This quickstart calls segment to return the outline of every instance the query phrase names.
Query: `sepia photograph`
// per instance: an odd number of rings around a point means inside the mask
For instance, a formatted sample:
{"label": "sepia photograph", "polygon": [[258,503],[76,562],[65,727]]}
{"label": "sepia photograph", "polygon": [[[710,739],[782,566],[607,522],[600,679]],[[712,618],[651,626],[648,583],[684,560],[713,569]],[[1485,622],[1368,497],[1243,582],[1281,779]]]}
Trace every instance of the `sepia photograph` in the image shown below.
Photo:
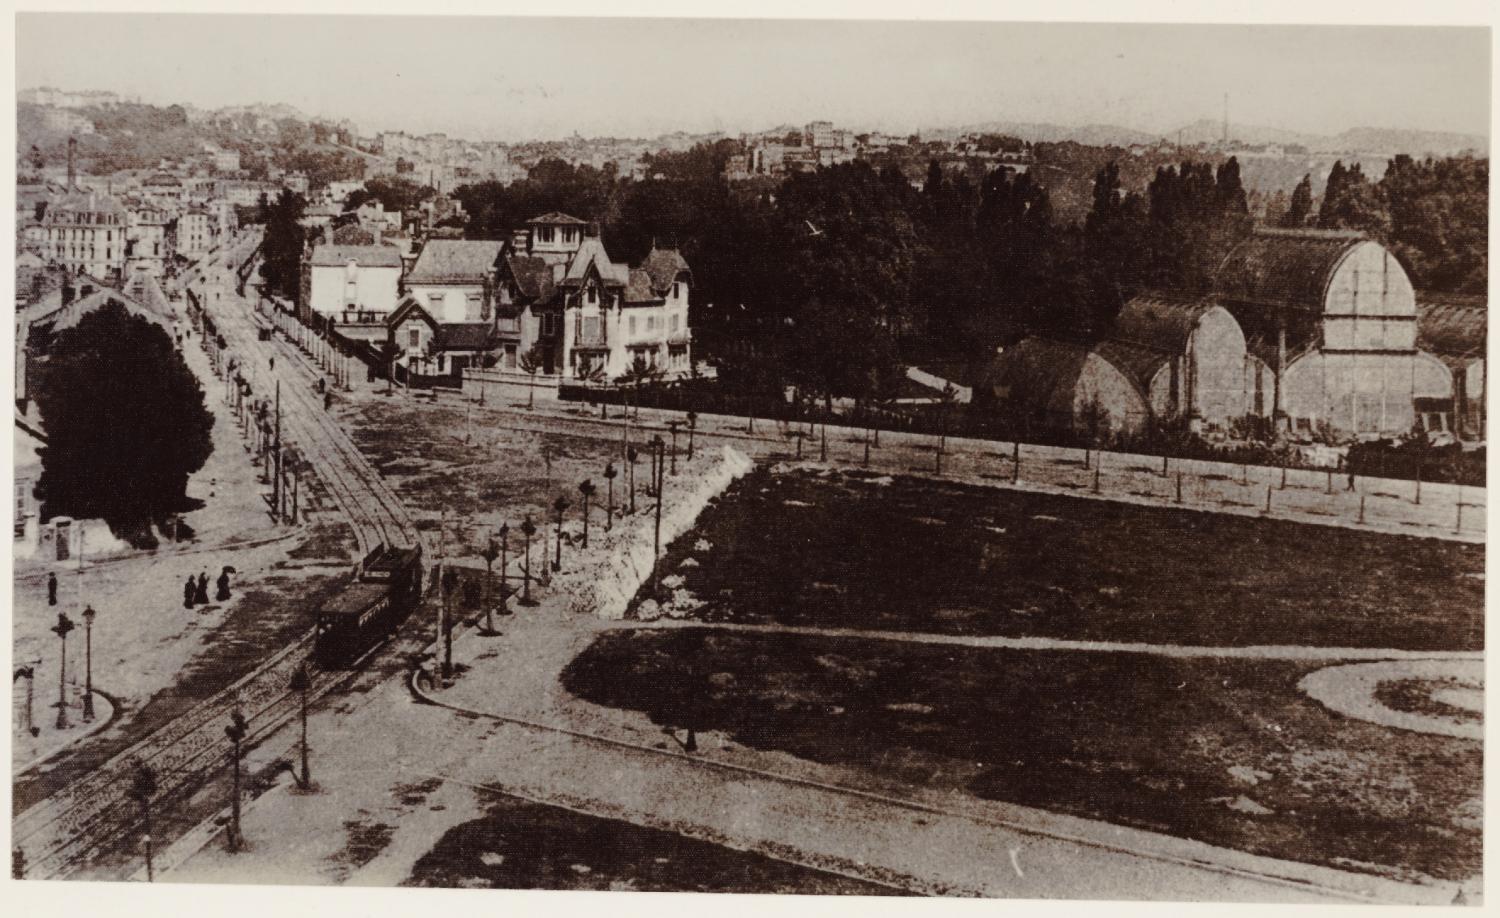
{"label": "sepia photograph", "polygon": [[14,12],[14,255],[9,892],[47,898],[25,914],[112,914],[109,897],[219,887],[470,890],[451,900],[384,900],[385,907],[516,911],[515,891],[613,893],[588,909],[647,908],[644,893],[749,894],[673,898],[672,911],[840,902],[854,914],[906,897],[1264,905],[1483,906],[1487,343],[1493,12],[1465,4],[1427,21],[1147,21],[1121,3],[1087,20],[988,13],[925,19],[917,5],[823,14],[774,7],[675,14],[346,7]]}

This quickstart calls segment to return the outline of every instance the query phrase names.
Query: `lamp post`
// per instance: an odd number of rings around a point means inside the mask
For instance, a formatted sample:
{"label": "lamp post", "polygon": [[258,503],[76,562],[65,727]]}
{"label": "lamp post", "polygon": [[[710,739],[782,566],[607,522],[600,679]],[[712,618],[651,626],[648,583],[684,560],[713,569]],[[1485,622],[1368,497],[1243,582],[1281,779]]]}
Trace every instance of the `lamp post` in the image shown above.
{"label": "lamp post", "polygon": [[152,838],[152,802],[158,788],[157,778],[154,771],[150,766],[137,761],[127,795],[138,804],[141,810],[144,830],[143,838],[148,882],[154,882],[154,874]]}
{"label": "lamp post", "polygon": [[238,852],[241,846],[241,824],[240,815],[241,745],[248,733],[248,725],[241,711],[237,708],[231,713],[231,722],[225,729],[225,734],[231,740],[232,783],[231,818],[229,838],[229,851]]}
{"label": "lamp post", "polygon": [[629,479],[628,483],[629,497],[629,508],[628,512],[632,514],[636,513],[635,490],[635,467],[639,457],[639,453],[634,447],[630,447],[627,452],[627,459],[630,464],[629,469]]}
{"label": "lamp post", "polygon": [[[486,623],[485,631],[494,634],[492,604],[490,600],[490,586],[493,562],[500,554],[499,549],[493,538],[489,538],[481,555],[486,563],[486,576],[484,584],[483,597]],[[504,591],[502,587],[502,602],[504,598]]]}
{"label": "lamp post", "polygon": [[530,548],[531,540],[536,532],[536,527],[529,514],[523,520],[521,530],[525,538],[525,552],[523,568],[523,596],[521,602],[524,606],[534,605],[530,592],[531,575],[530,570]]}
{"label": "lamp post", "polygon": [[591,498],[596,492],[596,487],[591,480],[585,480],[578,486],[582,497],[583,531],[583,548],[587,549],[589,541],[589,503]]}
{"label": "lamp post", "polygon": [[694,434],[698,417],[695,411],[689,411],[686,416],[688,429],[688,447],[687,458],[690,463],[694,459]]}
{"label": "lamp post", "polygon": [[614,464],[611,462],[607,464],[603,474],[607,482],[607,506],[606,531],[612,530],[613,506],[613,481],[618,474]]}
{"label": "lamp post", "polygon": [[663,489],[664,481],[664,458],[665,444],[659,434],[653,438],[653,445],[657,455],[656,509],[654,533],[654,547],[652,581],[652,594],[653,598],[657,595],[659,586],[659,569],[661,530],[662,508],[664,501]]}
{"label": "lamp post", "polygon": [[553,572],[559,572],[560,568],[562,537],[562,527],[565,510],[572,505],[566,495],[560,494],[553,503],[553,508],[557,515],[556,528],[556,553],[552,568]]}
{"label": "lamp post", "polygon": [[507,556],[510,551],[510,527],[504,523],[499,523],[499,614],[504,615],[510,615],[510,610],[506,605],[508,588],[506,589],[508,572]]}
{"label": "lamp post", "polygon": [[298,783],[304,790],[310,786],[309,754],[308,741],[308,693],[312,683],[304,664],[294,672],[290,681],[289,687],[300,694],[301,739],[300,744],[300,776]]}
{"label": "lamp post", "polygon": [[91,636],[92,624],[97,614],[89,604],[82,613],[82,617],[85,623],[86,651],[86,678],[85,693],[83,703],[83,719],[86,724],[94,720],[94,711],[92,697],[91,662]]}
{"label": "lamp post", "polygon": [[59,612],[57,624],[49,630],[58,635],[60,639],[59,700],[57,704],[58,714],[56,728],[60,730],[65,729],[69,726],[66,714],[65,680],[66,662],[66,636],[75,628],[75,624],[68,617],[65,612]]}

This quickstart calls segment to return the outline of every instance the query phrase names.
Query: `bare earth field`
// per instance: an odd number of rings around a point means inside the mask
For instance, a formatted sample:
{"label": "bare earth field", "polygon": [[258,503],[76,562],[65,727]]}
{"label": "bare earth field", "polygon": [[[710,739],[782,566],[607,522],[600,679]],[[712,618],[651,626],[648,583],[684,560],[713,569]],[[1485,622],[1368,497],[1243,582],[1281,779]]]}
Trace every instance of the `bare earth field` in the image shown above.
{"label": "bare earth field", "polygon": [[1413,874],[1464,879],[1481,869],[1481,745],[1476,742],[1394,730],[1337,715],[1300,693],[1296,682],[1317,664],[1284,661],[1188,660],[1133,654],[950,648],[798,635],[717,633],[709,629],[605,634],[567,669],[563,684],[589,702],[643,711],[663,725],[723,731],[739,744],[786,752],[818,762],[860,766],[917,786],[943,788],[1155,830],[1265,855],[1402,877]]}
{"label": "bare earth field", "polygon": [[974,635],[1028,636],[1220,646],[1270,644],[1476,651],[1483,648],[1483,547],[1412,537],[1377,536],[1344,529],[983,488],[920,479],[805,472],[777,475],[763,469],[741,480],[700,517],[698,530],[670,546],[665,563],[707,607],[700,616],[709,620]]}

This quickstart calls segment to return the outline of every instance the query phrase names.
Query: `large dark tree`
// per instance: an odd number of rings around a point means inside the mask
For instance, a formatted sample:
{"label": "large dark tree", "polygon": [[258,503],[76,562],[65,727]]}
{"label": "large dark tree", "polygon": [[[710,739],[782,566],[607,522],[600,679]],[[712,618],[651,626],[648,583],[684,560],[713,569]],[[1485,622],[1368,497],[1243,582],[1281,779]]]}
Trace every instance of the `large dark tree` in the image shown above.
{"label": "large dark tree", "polygon": [[269,203],[266,209],[265,231],[261,248],[263,260],[261,272],[268,293],[294,300],[299,296],[301,264],[306,232],[301,224],[305,203],[301,197],[285,189],[274,203]]}
{"label": "large dark tree", "polygon": [[53,338],[43,361],[36,396],[48,442],[39,451],[43,470],[38,485],[43,517],[103,518],[118,533],[138,544],[150,541],[150,524],[193,506],[185,494],[188,477],[203,466],[211,452],[213,418],[205,406],[204,393],[164,329],[111,301]]}
{"label": "large dark tree", "polygon": [[1305,174],[1294,190],[1289,204],[1285,213],[1280,220],[1280,225],[1284,228],[1300,228],[1305,226],[1307,222],[1312,209],[1312,191],[1310,174]]}

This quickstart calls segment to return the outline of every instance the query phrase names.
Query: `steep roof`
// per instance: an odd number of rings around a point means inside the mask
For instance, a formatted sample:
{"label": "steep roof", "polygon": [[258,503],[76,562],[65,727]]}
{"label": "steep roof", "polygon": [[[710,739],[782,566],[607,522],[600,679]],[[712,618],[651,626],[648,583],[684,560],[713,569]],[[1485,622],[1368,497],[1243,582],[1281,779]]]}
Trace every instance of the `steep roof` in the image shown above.
{"label": "steep roof", "polygon": [[110,195],[93,192],[74,191],[63,196],[49,205],[44,216],[44,222],[51,222],[62,213],[89,213],[111,215],[123,218],[126,212],[117,199]]}
{"label": "steep roof", "polygon": [[660,302],[660,298],[654,290],[649,272],[642,268],[629,268],[628,282],[623,293],[623,302],[633,304]]}
{"label": "steep roof", "polygon": [[482,283],[497,263],[504,243],[500,241],[430,239],[424,246],[408,278],[408,283]]}
{"label": "steep roof", "polygon": [[1188,338],[1203,315],[1218,305],[1210,298],[1190,298],[1155,292],[1148,292],[1135,297],[1125,304],[1115,321],[1111,338],[1117,341],[1181,354],[1186,348]]}
{"label": "steep roof", "polygon": [[642,263],[641,267],[649,274],[653,288],[660,294],[665,294],[680,273],[690,272],[687,262],[676,248],[659,249],[654,247]]}
{"label": "steep roof", "polygon": [[1419,299],[1417,304],[1418,316],[1417,345],[1419,349],[1434,354],[1447,362],[1462,361],[1485,355],[1487,331],[1487,306],[1484,297],[1445,296],[1441,300]]}
{"label": "steep roof", "polygon": [[602,242],[598,237],[586,237],[568,264],[561,284],[571,286],[581,284],[586,276],[589,266],[594,265],[606,285],[622,287],[628,283],[628,270],[626,266],[612,262]]}
{"label": "steep roof", "polygon": [[586,226],[588,222],[560,212],[550,212],[526,221],[528,225],[559,225]]}
{"label": "steep roof", "polygon": [[516,283],[522,297],[529,300],[544,301],[550,297],[555,287],[551,265],[544,259],[538,256],[508,255],[505,260],[505,264]]}
{"label": "steep roof", "polygon": [[400,268],[402,264],[399,251],[396,247],[381,245],[342,245],[320,244],[315,246],[312,255],[311,265],[317,267],[343,267],[352,261],[363,267],[389,267]]}
{"label": "steep roof", "polygon": [[1287,307],[1317,313],[1322,312],[1324,295],[1336,269],[1350,251],[1368,239],[1362,233],[1333,230],[1284,230],[1258,229],[1227,256],[1216,277],[1216,291],[1225,298],[1260,306]]}

